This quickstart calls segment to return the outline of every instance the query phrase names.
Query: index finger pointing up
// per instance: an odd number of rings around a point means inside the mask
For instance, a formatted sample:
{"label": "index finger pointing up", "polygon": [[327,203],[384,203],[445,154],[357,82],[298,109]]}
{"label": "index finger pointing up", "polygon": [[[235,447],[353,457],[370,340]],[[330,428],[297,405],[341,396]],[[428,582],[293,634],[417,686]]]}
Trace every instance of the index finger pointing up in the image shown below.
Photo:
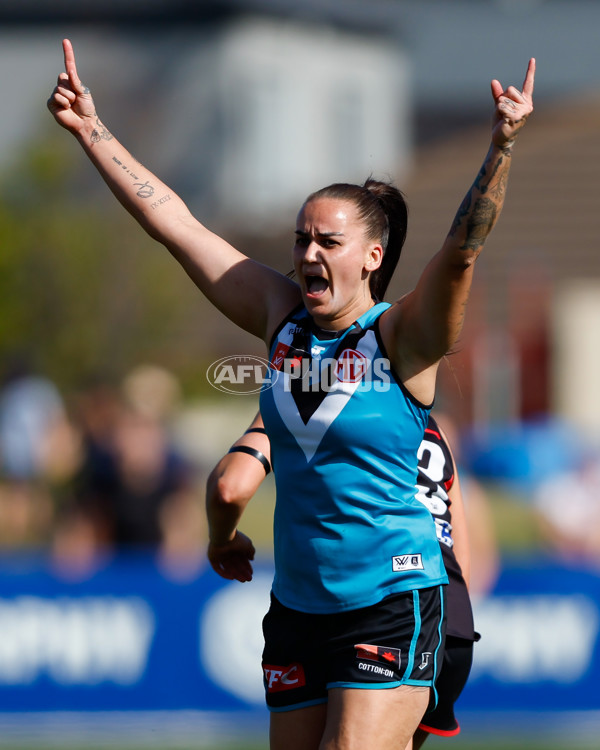
{"label": "index finger pointing up", "polygon": [[63,47],[65,70],[69,77],[73,81],[79,81],[76,67],[74,51],[70,40],[64,39],[62,43]]}
{"label": "index finger pointing up", "polygon": [[527,71],[523,85],[522,93],[530,98],[532,97],[534,89],[534,81],[535,77],[536,63],[535,58],[530,58]]}

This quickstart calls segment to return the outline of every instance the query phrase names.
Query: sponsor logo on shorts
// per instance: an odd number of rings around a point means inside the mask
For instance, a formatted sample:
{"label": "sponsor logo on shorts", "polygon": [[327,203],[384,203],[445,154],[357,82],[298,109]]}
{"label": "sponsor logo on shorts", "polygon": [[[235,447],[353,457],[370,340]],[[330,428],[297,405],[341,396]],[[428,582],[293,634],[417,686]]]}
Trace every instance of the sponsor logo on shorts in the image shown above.
{"label": "sponsor logo on shorts", "polygon": [[414,554],[396,555],[392,557],[392,570],[395,572],[402,572],[412,570],[423,570],[424,568],[422,556],[419,552],[418,554]]}
{"label": "sponsor logo on shorts", "polygon": [[370,644],[355,644],[356,654],[356,659],[366,660],[379,663],[384,664],[388,667],[396,668],[400,667],[401,650],[397,648],[391,648]]}
{"label": "sponsor logo on shorts", "polygon": [[432,656],[432,652],[422,652],[421,657],[421,662],[419,665],[419,670],[423,670],[427,668],[430,664]]}
{"label": "sponsor logo on shorts", "polygon": [[272,693],[294,689],[306,685],[304,670],[301,664],[295,663],[287,666],[276,666],[263,664],[264,679],[267,692]]}
{"label": "sponsor logo on shorts", "polygon": [[360,662],[359,661],[358,666],[359,670],[368,672],[379,676],[391,678],[395,677],[395,672],[382,666],[370,663]]}

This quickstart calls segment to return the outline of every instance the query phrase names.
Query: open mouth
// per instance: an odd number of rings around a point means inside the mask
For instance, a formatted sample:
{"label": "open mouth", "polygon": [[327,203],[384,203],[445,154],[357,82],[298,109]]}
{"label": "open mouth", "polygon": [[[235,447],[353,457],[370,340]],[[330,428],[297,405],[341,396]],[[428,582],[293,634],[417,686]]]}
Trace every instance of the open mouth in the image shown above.
{"label": "open mouth", "polygon": [[315,275],[305,275],[305,281],[307,294],[312,297],[318,297],[325,293],[325,292],[329,287],[328,281],[323,277]]}

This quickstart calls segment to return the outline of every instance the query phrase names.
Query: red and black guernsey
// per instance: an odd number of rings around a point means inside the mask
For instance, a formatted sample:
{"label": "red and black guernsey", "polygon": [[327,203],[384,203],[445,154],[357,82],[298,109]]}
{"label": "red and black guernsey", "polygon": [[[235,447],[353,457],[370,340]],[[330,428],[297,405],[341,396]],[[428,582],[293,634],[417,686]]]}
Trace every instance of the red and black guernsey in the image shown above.
{"label": "red and black guernsey", "polygon": [[452,513],[451,502],[448,493],[454,481],[454,467],[451,452],[440,431],[435,420],[430,414],[418,455],[417,498],[428,507],[435,521],[437,535],[449,580],[446,599],[447,634],[469,640],[478,640],[478,635],[474,629],[473,614],[468,589],[454,551],[452,535]]}

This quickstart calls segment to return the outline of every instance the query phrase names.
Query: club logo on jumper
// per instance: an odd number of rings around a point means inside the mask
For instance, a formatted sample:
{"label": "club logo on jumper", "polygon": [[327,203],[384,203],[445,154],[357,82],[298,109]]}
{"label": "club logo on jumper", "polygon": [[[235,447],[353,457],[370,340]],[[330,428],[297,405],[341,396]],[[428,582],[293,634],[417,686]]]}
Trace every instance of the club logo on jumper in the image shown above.
{"label": "club logo on jumper", "polygon": [[306,685],[304,670],[301,664],[295,663],[285,667],[263,664],[264,679],[267,692],[273,693],[293,689]]}
{"label": "club logo on jumper", "polygon": [[235,395],[257,394],[263,387],[270,388],[274,385],[279,373],[272,368],[268,360],[258,356],[248,355],[232,355],[218,360],[212,363],[207,370],[207,380],[216,390]]}
{"label": "club logo on jumper", "polygon": [[369,367],[369,361],[365,355],[354,349],[346,349],[338,356],[336,371],[337,378],[340,382],[353,383],[357,383],[361,381],[367,372]]}
{"label": "club logo on jumper", "polygon": [[393,572],[402,572],[412,570],[423,570],[424,568],[421,553],[417,554],[411,554],[392,556],[392,568]]}
{"label": "club logo on jumper", "polygon": [[356,654],[356,658],[360,660],[366,660],[385,665],[389,668],[396,669],[400,668],[401,654],[401,650],[397,648],[391,648],[370,644],[355,644]]}
{"label": "club logo on jumper", "polygon": [[419,665],[419,670],[425,670],[430,664],[432,656],[432,652],[423,652],[421,655],[421,662]]}

